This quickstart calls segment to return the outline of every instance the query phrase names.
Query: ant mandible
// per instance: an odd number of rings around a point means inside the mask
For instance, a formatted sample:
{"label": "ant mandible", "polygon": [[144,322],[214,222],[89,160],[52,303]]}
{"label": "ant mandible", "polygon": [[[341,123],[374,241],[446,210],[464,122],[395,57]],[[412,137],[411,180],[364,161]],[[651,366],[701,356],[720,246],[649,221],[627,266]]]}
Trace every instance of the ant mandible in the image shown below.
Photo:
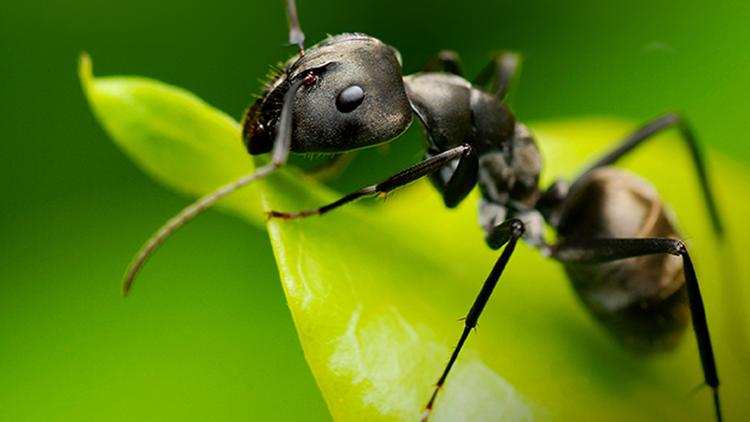
{"label": "ant mandible", "polygon": [[[538,185],[542,162],[532,133],[517,120],[503,101],[520,60],[515,53],[498,54],[471,83],[462,77],[456,53],[444,50],[420,73],[402,77],[399,52],[369,35],[356,33],[333,36],[306,51],[294,0],[286,0],[290,43],[299,46],[299,53],[290,59],[246,113],[242,123],[244,144],[251,155],[271,153],[270,163],[194,202],[162,226],[142,248],[126,273],[124,288],[126,295],[138,271],[159,245],[176,230],[224,196],[272,173],[286,163],[289,153],[340,153],[386,143],[404,133],[415,115],[424,128],[427,147],[425,159],[379,183],[363,188],[319,208],[293,212],[269,211],[269,218],[290,219],[320,215],[363,197],[384,194],[427,175],[442,196],[446,207],[456,207],[478,185],[481,193],[479,219],[489,248],[503,249],[464,320],[464,329],[421,415],[425,421],[466,340],[476,324],[520,239],[562,264],[582,302],[610,332],[629,347],[648,351],[673,348],[688,324],[688,308],[697,341],[705,382],[712,389],[716,419],[720,421],[719,382],[704,308],[694,267],[684,243],[653,187],[643,179],[611,165],[656,134],[676,127],[691,153],[714,230],[719,237],[724,233],[698,145],[685,119],[671,112],[643,125],[569,183],[560,178],[544,190]],[[547,243],[544,231],[546,224],[558,232],[557,243]]]}

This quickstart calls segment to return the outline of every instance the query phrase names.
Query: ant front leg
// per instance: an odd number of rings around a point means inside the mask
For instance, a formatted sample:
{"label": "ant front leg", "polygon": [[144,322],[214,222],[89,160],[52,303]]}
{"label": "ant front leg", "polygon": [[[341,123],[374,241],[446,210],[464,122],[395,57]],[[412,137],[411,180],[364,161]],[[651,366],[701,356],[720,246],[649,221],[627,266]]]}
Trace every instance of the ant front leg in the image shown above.
{"label": "ant front leg", "polygon": [[567,265],[593,265],[635,257],[659,254],[669,254],[681,257],[689,305],[692,317],[692,322],[698,346],[705,382],[712,389],[715,410],[717,421],[721,421],[722,417],[718,391],[719,381],[703,302],[696,274],[685,244],[680,240],[665,238],[637,238],[633,239],[619,238],[595,238],[577,241],[564,241],[552,248],[552,257]]}
{"label": "ant front leg", "polygon": [[520,220],[515,218],[507,220],[494,228],[491,234],[492,238],[497,241],[496,246],[492,249],[498,249],[504,245],[506,246],[490,272],[464,321],[465,325],[458,342],[442,374],[436,384],[432,395],[422,415],[422,422],[427,420],[434,404],[439,391],[444,384],[449,373],[456,361],[472,329],[476,327],[478,320],[514,251],[517,242],[522,236],[525,230],[524,225]]}
{"label": "ant front leg", "polygon": [[624,139],[618,146],[597,161],[586,170],[570,188],[571,192],[575,189],[581,180],[585,180],[586,176],[598,169],[613,164],[647,140],[669,128],[676,127],[690,152],[694,167],[697,173],[714,230],[719,236],[723,236],[724,231],[715,199],[710,186],[708,175],[698,143],[688,123],[678,113],[669,113],[649,122]]}
{"label": "ant front leg", "polygon": [[473,84],[479,86],[485,86],[492,80],[492,85],[489,91],[499,99],[503,100],[506,96],[510,87],[520,70],[521,60],[521,55],[517,53],[508,51],[497,54],[480,72],[474,80]]}
{"label": "ant front leg", "polygon": [[401,171],[385,180],[379,183],[368,186],[348,194],[335,201],[321,207],[313,209],[294,212],[290,212],[270,211],[268,214],[269,218],[291,219],[307,217],[314,215],[320,215],[361,198],[383,193],[387,193],[399,187],[403,186],[438,170],[442,167],[454,160],[470,155],[472,151],[471,147],[467,144],[463,144],[427,159],[413,166]]}

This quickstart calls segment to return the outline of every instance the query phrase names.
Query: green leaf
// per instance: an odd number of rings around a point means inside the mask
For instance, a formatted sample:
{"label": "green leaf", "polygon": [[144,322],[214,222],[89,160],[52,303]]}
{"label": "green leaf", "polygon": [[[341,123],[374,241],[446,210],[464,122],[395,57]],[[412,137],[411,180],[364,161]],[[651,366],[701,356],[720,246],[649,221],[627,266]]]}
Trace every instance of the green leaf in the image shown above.
{"label": "green leaf", "polygon": [[[497,255],[484,245],[476,220],[476,197],[470,198],[456,210],[447,210],[427,183],[419,182],[392,195],[386,203],[367,199],[322,217],[291,221],[272,221],[267,223],[283,284],[305,355],[334,417],[340,420],[417,420],[463,326],[456,320],[465,314]],[[703,380],[692,332],[687,332],[680,346],[673,352],[644,356],[621,349],[580,305],[559,266],[526,246],[520,246],[465,350],[438,399],[432,421],[552,419],[563,420],[713,420],[709,389],[691,392]],[[726,420],[739,420],[750,411],[745,397],[750,385],[750,318],[749,262],[727,259],[738,251],[748,250],[750,203],[742,199],[750,181],[750,171],[712,152],[709,164],[730,238],[722,245],[713,238],[686,150],[673,135],[662,136],[646,145],[622,163],[652,181],[677,214],[695,260],[707,308],[722,385],[721,390]],[[251,168],[240,143],[238,125],[184,91],[141,78],[92,78],[84,60],[83,81],[95,112],[116,141],[148,172],[166,184],[191,195],[202,194]],[[532,125],[546,158],[545,184],[557,176],[569,176],[635,126],[619,120],[586,118]],[[261,194],[268,209],[297,210],[326,203],[337,195],[317,182],[286,169],[242,193],[243,200],[226,201],[231,210],[257,226],[262,217],[256,195]]]}
{"label": "green leaf", "polygon": [[[239,124],[229,116],[207,104],[190,92],[143,77],[124,76],[93,78],[92,65],[88,55],[84,54],[80,58],[79,74],[85,93],[94,112],[102,125],[113,140],[143,171],[161,183],[181,193],[191,197],[201,196],[254,170],[254,164],[241,142]],[[252,215],[253,224],[260,225],[264,222],[258,187],[251,186],[221,201],[218,206],[235,214]]]}

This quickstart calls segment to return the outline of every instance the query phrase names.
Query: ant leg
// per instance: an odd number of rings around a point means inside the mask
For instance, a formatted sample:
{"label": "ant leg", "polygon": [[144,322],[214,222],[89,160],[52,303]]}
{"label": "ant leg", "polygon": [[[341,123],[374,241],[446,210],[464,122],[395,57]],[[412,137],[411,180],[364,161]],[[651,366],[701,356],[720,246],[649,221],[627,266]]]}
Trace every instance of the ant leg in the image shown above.
{"label": "ant leg", "polygon": [[492,232],[493,238],[498,241],[496,250],[506,243],[506,245],[480,290],[464,321],[465,325],[458,342],[442,374],[436,384],[432,395],[422,415],[422,422],[426,421],[431,411],[439,391],[444,383],[472,329],[476,327],[479,318],[487,303],[515,248],[517,241],[523,234],[525,229],[521,220],[515,218],[507,220],[494,228]]}
{"label": "ant leg", "polygon": [[670,254],[682,257],[685,279],[692,318],[692,322],[697,342],[704,375],[705,383],[712,388],[714,404],[717,421],[721,421],[721,410],[718,391],[719,381],[703,303],[696,274],[685,244],[680,240],[665,238],[645,238],[633,239],[597,238],[583,241],[562,242],[552,248],[552,257],[560,261],[568,263],[593,264],[646,255],[661,254]]}
{"label": "ant leg", "polygon": [[698,143],[688,123],[678,113],[669,113],[647,123],[625,139],[614,149],[589,167],[577,180],[571,187],[571,191],[575,188],[579,181],[598,168],[612,164],[653,136],[671,127],[678,129],[691,154],[694,166],[697,173],[714,230],[720,238],[724,233],[723,225],[719,216],[718,208],[708,180],[708,176]]}
{"label": "ant leg", "polygon": [[429,62],[422,68],[422,72],[445,72],[459,76],[463,75],[458,54],[451,50],[442,50]]}
{"label": "ant leg", "polygon": [[[429,179],[435,187],[442,195],[446,208],[455,208],[472,191],[478,180],[478,170],[479,166],[478,157],[473,153],[459,158],[456,164],[445,166],[429,175]],[[438,154],[438,151],[431,148],[426,152],[426,160]]]}
{"label": "ant leg", "polygon": [[127,296],[136,276],[145,263],[161,244],[176,231],[225,196],[254,181],[266,177],[285,164],[290,151],[292,139],[292,115],[297,91],[301,85],[301,81],[291,85],[285,96],[279,122],[279,129],[276,135],[270,163],[258,168],[253,172],[238,179],[200,198],[181,210],[178,214],[171,218],[156,231],[141,248],[127,269],[123,284],[123,294]]}
{"label": "ant leg", "polygon": [[293,219],[323,214],[360,198],[381,193],[386,193],[405,185],[438,170],[455,159],[467,156],[472,152],[471,147],[467,144],[463,144],[436,155],[413,166],[401,171],[385,180],[379,183],[365,187],[354,192],[348,194],[333,202],[318,208],[295,212],[289,212],[271,211],[267,214],[270,218]]}
{"label": "ant leg", "polygon": [[485,86],[492,80],[490,92],[501,100],[505,98],[511,84],[519,72],[522,58],[518,53],[507,51],[498,54],[482,69],[473,82],[474,85]]}

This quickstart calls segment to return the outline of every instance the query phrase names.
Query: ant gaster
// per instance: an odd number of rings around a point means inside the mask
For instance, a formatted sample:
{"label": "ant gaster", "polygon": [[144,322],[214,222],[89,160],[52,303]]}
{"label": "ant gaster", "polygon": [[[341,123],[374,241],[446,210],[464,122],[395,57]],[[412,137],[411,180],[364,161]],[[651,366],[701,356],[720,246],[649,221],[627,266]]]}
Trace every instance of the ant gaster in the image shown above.
{"label": "ant gaster", "polygon": [[[460,338],[421,415],[426,421],[440,390],[511,257],[519,238],[561,263],[581,299],[595,317],[626,346],[647,351],[674,348],[691,316],[706,384],[712,388],[716,419],[721,420],[717,370],[697,278],[690,256],[666,208],[648,182],[611,164],[667,128],[677,128],[691,154],[715,232],[721,237],[723,231],[699,148],[686,122],[676,113],[665,114],[641,127],[569,183],[560,179],[544,190],[538,184],[543,162],[531,132],[515,118],[503,101],[520,60],[513,52],[497,55],[472,83],[462,77],[456,53],[442,51],[424,72],[402,77],[399,52],[382,42],[364,34],[335,35],[306,51],[294,0],[286,0],[291,43],[299,46],[299,53],[290,59],[258,100],[248,110],[243,121],[243,140],[250,154],[272,153],[270,163],[196,201],[170,220],[145,244],[127,272],[124,289],[127,293],[138,270],[159,245],[177,229],[225,195],[267,175],[286,163],[289,153],[341,153],[391,141],[408,129],[415,115],[424,128],[427,147],[425,160],[379,183],[360,189],[317,209],[289,212],[270,211],[270,218],[289,219],[323,214],[362,197],[387,193],[427,175],[449,208],[457,206],[478,185],[481,195],[479,218],[489,248],[503,249],[469,311]],[[545,238],[545,224],[557,230],[558,241],[550,245]]]}

